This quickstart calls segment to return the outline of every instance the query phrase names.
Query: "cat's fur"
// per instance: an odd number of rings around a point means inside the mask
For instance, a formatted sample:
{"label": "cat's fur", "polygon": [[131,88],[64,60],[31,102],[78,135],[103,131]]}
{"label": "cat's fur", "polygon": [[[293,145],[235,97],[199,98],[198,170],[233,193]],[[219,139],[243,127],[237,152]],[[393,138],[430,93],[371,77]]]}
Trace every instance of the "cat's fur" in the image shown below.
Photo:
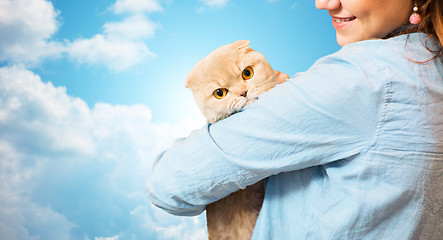
{"label": "cat's fur", "polygon": [[[251,49],[247,40],[242,40],[220,47],[198,62],[188,75],[185,86],[193,91],[194,98],[201,111],[209,123],[214,123],[235,113],[247,105],[256,100],[258,96],[275,86],[278,82],[273,69],[262,54]],[[236,240],[250,239],[264,198],[264,185],[262,181],[234,193],[225,198],[208,205],[206,209],[207,223],[209,239],[214,240],[225,240],[229,239]],[[227,94],[219,100],[216,96],[216,89],[226,89]],[[247,70],[252,69],[253,75],[249,78]]]}

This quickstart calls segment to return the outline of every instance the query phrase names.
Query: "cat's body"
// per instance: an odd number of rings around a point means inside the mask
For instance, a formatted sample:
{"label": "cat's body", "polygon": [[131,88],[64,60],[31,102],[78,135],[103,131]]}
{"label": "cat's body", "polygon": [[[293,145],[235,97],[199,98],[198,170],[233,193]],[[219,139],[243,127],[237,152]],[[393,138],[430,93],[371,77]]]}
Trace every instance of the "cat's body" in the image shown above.
{"label": "cat's body", "polygon": [[209,240],[249,240],[251,236],[264,199],[264,182],[261,181],[253,185],[249,186],[245,189],[237,191],[222,199],[216,202],[211,204],[206,207],[206,214]]}
{"label": "cat's body", "polygon": [[[249,46],[249,41],[243,40],[226,45],[219,48],[197,63],[186,79],[186,87],[192,90],[197,104],[209,123],[214,123],[235,113],[244,107],[256,100],[258,96],[275,86],[278,82],[273,69],[262,54],[253,50]],[[206,211],[209,239],[214,240],[245,240],[250,238],[264,198],[264,185],[262,181],[232,194],[207,206]]]}

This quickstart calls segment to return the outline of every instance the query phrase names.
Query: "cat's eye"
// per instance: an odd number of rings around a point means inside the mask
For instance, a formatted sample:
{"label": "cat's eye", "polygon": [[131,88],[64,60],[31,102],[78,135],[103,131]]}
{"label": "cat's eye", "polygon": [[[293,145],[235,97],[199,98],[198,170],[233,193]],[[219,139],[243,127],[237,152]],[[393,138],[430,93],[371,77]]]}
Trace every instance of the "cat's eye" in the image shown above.
{"label": "cat's eye", "polygon": [[213,96],[218,99],[222,99],[223,98],[227,95],[228,91],[228,89],[224,88],[218,88],[220,89],[216,89],[213,93]]}
{"label": "cat's eye", "polygon": [[244,80],[248,80],[252,78],[254,74],[253,70],[251,66],[249,66],[245,68],[242,73],[242,77]]}

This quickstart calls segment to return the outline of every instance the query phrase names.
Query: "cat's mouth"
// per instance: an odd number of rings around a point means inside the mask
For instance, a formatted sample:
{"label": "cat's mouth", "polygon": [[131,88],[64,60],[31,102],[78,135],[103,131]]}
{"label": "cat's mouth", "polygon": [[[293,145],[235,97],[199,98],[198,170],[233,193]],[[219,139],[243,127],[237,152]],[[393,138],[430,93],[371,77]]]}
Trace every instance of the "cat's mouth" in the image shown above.
{"label": "cat's mouth", "polygon": [[246,98],[245,99],[246,101],[243,107],[247,106],[252,103],[256,100],[257,100],[257,96],[252,95],[254,94],[249,94],[248,96],[248,91],[245,91],[244,93],[239,96]]}

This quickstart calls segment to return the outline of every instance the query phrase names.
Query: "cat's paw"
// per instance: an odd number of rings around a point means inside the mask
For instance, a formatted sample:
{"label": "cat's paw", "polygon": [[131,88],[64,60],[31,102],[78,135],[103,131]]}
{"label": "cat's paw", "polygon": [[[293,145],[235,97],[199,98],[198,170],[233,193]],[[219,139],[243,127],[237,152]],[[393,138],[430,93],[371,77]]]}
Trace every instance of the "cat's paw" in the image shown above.
{"label": "cat's paw", "polygon": [[275,70],[277,71],[273,71],[275,72],[275,76],[278,84],[283,83],[288,79],[289,79],[289,75],[285,73],[280,73],[282,72]]}

